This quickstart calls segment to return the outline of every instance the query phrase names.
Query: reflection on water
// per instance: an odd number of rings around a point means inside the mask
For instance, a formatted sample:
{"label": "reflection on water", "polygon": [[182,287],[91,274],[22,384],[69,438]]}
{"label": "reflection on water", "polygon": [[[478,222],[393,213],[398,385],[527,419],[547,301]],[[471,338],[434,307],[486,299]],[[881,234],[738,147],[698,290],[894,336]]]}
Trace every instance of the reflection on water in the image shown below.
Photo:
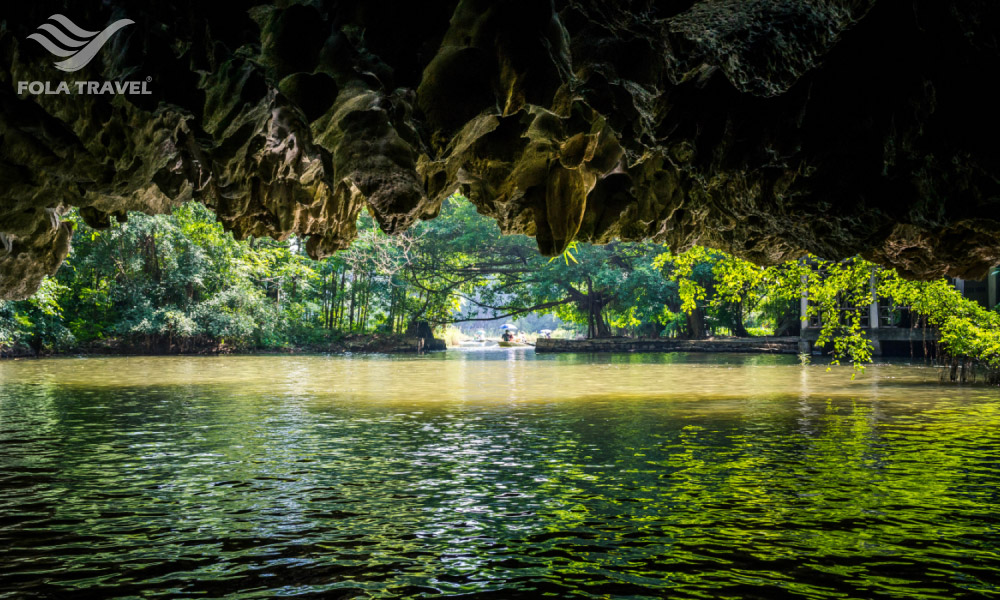
{"label": "reflection on water", "polygon": [[696,355],[539,356],[528,350],[512,349],[404,357],[231,357],[70,359],[0,363],[0,598],[99,597],[214,597],[535,598],[539,597],[928,598],[991,597],[1000,594],[1000,491],[1000,391],[938,384],[935,369],[880,366],[851,382],[848,370],[798,366],[793,357]]}

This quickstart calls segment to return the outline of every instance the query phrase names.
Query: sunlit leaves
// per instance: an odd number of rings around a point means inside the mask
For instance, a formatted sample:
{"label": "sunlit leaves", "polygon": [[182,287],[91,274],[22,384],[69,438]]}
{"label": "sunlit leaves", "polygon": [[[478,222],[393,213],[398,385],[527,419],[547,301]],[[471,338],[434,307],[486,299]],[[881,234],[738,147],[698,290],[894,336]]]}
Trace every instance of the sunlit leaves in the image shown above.
{"label": "sunlit leaves", "polygon": [[[826,261],[813,256],[775,266],[763,268],[721,252],[697,246],[676,256],[664,251],[653,262],[678,284],[682,310],[690,312],[699,306],[719,308],[723,303],[756,302],[772,300],[793,301],[805,295],[808,299],[806,320],[817,320],[821,325],[816,343],[817,347],[829,346],[835,364],[842,360],[850,361],[859,372],[871,361],[873,346],[863,327],[874,297],[911,309],[914,314],[926,317],[928,323],[938,329],[942,346],[953,356],[975,361],[993,369],[1000,368],[1000,314],[987,310],[975,302],[965,298],[947,281],[916,282],[903,279],[895,272],[859,258],[843,261]],[[711,276],[706,278],[705,266],[710,264]]]}
{"label": "sunlit leaves", "polygon": [[579,264],[577,260],[572,253],[578,250],[577,243],[576,241],[571,241],[560,256],[551,257],[548,262],[551,263],[561,256],[564,260],[567,267],[571,262]]}

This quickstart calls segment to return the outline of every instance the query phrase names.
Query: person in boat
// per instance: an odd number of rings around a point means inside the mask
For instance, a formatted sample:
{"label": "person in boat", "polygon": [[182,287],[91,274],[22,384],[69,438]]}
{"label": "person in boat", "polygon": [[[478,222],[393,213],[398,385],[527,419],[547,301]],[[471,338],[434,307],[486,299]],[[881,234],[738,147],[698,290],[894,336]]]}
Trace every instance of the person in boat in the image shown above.
{"label": "person in boat", "polygon": [[507,342],[508,342],[512,341],[513,337],[509,330],[505,330],[503,334],[502,335],[502,341]]}

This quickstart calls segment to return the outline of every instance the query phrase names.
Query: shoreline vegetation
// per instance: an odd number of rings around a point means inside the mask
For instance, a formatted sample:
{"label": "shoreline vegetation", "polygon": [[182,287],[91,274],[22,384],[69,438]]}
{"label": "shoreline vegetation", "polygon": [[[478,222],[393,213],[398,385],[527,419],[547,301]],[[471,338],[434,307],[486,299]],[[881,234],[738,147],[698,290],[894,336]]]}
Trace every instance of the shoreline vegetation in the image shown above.
{"label": "shoreline vegetation", "polygon": [[150,339],[148,343],[110,338],[58,351],[38,352],[26,345],[0,347],[0,359],[51,358],[73,356],[177,356],[323,354],[357,353],[368,354],[397,354],[444,350],[443,341],[435,339],[429,340],[397,333],[369,333],[332,336],[326,341],[306,344],[268,347],[246,347],[204,338],[194,339],[183,339],[170,345],[160,339]]}
{"label": "shoreline vegetation", "polygon": [[72,251],[61,269],[26,300],[0,302],[0,356],[45,356],[67,354],[179,354],[410,351],[422,338],[424,349],[434,348],[437,338],[461,339],[481,327],[493,331],[506,321],[529,333],[549,329],[562,338],[683,340],[799,336],[802,330],[802,300],[808,298],[806,321],[820,323],[815,347],[861,371],[872,358],[873,345],[864,326],[874,296],[887,301],[885,316],[896,327],[911,326],[934,332],[938,362],[951,366],[951,379],[961,382],[977,371],[1000,384],[1000,313],[968,300],[947,281],[915,282],[860,258],[832,262],[809,256],[764,268],[720,251],[697,246],[678,252],[653,242],[592,244],[572,242],[559,257],[541,257],[534,239],[518,235],[502,235],[495,221],[480,214],[464,197],[447,198],[438,217],[392,237],[383,233],[365,212],[357,221],[358,239],[348,248],[326,259],[309,258],[304,239],[233,238],[204,204],[188,203],[165,215],[126,214],[110,223],[88,223],[86,214],[71,212],[66,219],[74,228]]}
{"label": "shoreline vegetation", "polygon": [[[348,353],[373,354],[402,354],[457,349],[471,339],[453,340],[451,345],[446,345],[446,340],[435,338],[426,339],[404,334],[369,333],[332,336],[325,342],[291,346],[254,348],[231,345],[205,338],[181,340],[167,347],[163,340],[131,341],[116,339],[106,339],[56,352],[36,352],[28,346],[0,347],[0,359],[65,357],[70,356],[159,356],[325,354]],[[797,337],[760,336],[743,338],[725,337],[690,340],[671,338],[637,338],[617,337],[584,339],[538,338],[528,346],[535,346],[537,352],[630,353],[703,352],[718,353],[797,354]]]}

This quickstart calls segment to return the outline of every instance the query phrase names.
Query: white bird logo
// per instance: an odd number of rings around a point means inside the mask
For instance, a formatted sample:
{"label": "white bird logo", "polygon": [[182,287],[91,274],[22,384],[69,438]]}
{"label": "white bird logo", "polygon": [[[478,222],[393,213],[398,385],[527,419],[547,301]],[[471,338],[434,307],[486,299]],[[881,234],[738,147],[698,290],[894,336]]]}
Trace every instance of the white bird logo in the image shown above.
{"label": "white bird logo", "polygon": [[66,72],[74,72],[86,66],[109,39],[122,28],[134,23],[131,19],[122,19],[114,22],[100,32],[86,31],[61,14],[54,14],[44,23],[38,27],[39,32],[26,37],[37,42],[53,55],[66,59],[55,63],[56,68]]}

